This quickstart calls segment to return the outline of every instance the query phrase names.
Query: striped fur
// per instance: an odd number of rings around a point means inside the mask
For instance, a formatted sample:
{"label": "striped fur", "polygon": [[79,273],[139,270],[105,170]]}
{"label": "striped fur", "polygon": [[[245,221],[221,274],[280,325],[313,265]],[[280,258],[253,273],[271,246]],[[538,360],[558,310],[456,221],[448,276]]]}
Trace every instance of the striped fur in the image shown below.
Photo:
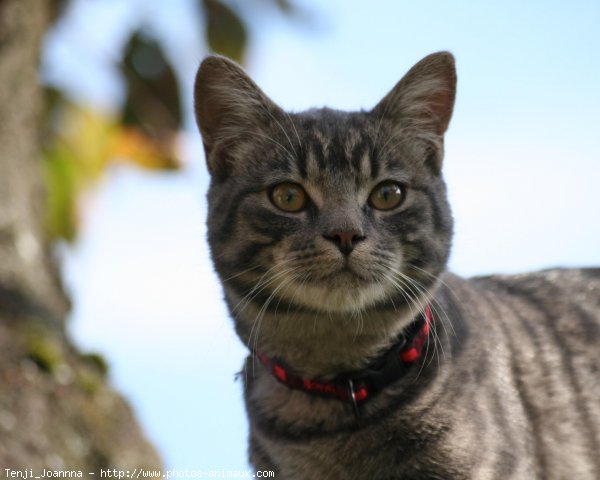
{"label": "striped fur", "polygon": [[[223,57],[210,57],[203,62],[196,78],[195,107],[212,178],[209,194],[209,244],[237,332],[250,350],[260,350],[303,376],[327,380],[340,373],[362,368],[387,349],[428,302],[435,318],[425,356],[410,372],[363,407],[363,422],[357,424],[350,405],[332,399],[316,397],[282,386],[249,356],[245,369],[245,395],[250,425],[250,460],[258,470],[269,469],[286,479],[461,479],[600,478],[600,362],[597,348],[600,338],[600,272],[596,270],[556,270],[521,276],[462,279],[445,272],[452,236],[452,220],[442,176],[443,137],[452,113],[456,80],[452,55],[442,52],[421,60],[373,110],[349,113],[325,109],[287,114],[270,100],[238,66]],[[269,198],[272,186],[288,181],[302,186],[309,200],[306,208],[293,214],[279,209]],[[369,194],[385,179],[400,183],[405,193],[403,202],[392,210],[378,210],[369,203]],[[359,231],[361,240],[347,257],[331,240],[330,231]]]}

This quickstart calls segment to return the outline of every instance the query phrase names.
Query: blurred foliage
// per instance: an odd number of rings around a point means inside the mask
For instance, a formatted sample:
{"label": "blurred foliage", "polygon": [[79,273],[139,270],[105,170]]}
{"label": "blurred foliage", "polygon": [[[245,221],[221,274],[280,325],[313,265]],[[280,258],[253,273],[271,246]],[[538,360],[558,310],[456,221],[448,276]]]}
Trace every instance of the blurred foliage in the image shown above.
{"label": "blurred foliage", "polygon": [[212,51],[226,56],[238,62],[242,62],[248,38],[248,34],[245,26],[238,14],[224,3],[217,0],[202,0],[202,5],[205,13],[206,31],[205,29],[207,42]]}
{"label": "blurred foliage", "polygon": [[[176,75],[158,41],[142,30],[133,31],[124,49],[122,58],[117,65],[126,83],[126,98],[120,112],[112,116],[78,105],[67,99],[67,93],[47,88],[47,109],[45,117],[44,160],[48,194],[47,226],[52,238],[71,241],[76,238],[78,223],[78,200],[83,192],[98,180],[111,162],[120,161],[130,162],[143,168],[162,170],[176,169],[180,166],[175,153],[177,135],[183,121],[181,97]],[[203,31],[210,51],[228,56],[242,64],[249,39],[248,18],[251,2],[243,4],[247,10],[241,10],[226,0],[198,0],[200,5],[198,23]],[[52,20],[57,22],[70,6],[72,0],[51,0]],[[290,0],[260,0],[289,16],[297,10]]]}
{"label": "blurred foliage", "polygon": [[183,121],[180,96],[175,73],[169,64],[158,42],[142,31],[138,31],[133,34],[126,46],[121,68],[127,84],[127,96],[122,114],[122,124],[139,127],[148,137],[161,138],[179,130]]}
{"label": "blurred foliage", "polygon": [[62,99],[57,116],[53,121],[56,131],[50,146],[45,152],[45,170],[48,200],[47,227],[52,237],[73,240],[77,232],[78,216],[78,199],[81,193],[100,177],[109,163],[119,161],[130,162],[141,167],[151,169],[176,169],[178,165],[172,153],[174,147],[165,140],[146,134],[143,129],[125,124],[118,118],[105,115],[93,110],[83,108]]}

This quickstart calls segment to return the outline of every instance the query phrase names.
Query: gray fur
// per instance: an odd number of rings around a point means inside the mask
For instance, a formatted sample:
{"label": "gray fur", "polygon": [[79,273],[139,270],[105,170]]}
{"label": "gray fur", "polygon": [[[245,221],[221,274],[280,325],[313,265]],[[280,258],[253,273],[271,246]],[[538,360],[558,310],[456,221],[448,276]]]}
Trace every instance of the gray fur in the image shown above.
{"label": "gray fur", "polygon": [[[250,355],[245,366],[245,396],[250,426],[250,460],[258,470],[273,470],[284,479],[531,479],[600,479],[600,270],[553,270],[521,276],[462,279],[445,272],[452,234],[452,220],[442,176],[443,137],[452,113],[456,80],[453,56],[442,51],[420,61],[373,110],[350,113],[324,109],[288,114],[272,102],[236,64],[222,57],[210,57],[201,64],[196,80],[195,105],[212,179],[209,194],[209,244],[238,334],[251,350],[260,350],[306,378],[330,379],[338,374],[363,368],[387,349],[428,303],[434,318],[424,357],[410,371],[362,407],[360,424],[356,421],[351,405],[282,386]],[[270,188],[285,181],[301,185],[310,200],[306,209],[292,214],[278,209],[269,199]],[[371,207],[369,193],[384,179],[401,183],[406,196],[399,207],[385,212]],[[360,232],[361,239],[347,257],[330,241],[330,233],[341,230]]]}

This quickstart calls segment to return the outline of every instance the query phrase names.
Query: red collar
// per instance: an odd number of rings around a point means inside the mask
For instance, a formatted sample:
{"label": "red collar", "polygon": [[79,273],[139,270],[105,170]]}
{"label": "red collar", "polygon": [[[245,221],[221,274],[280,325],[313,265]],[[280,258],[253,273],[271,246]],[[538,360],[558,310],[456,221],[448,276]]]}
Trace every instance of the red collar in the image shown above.
{"label": "red collar", "polygon": [[423,348],[427,340],[432,317],[430,306],[427,305],[424,312],[403,333],[397,343],[388,350],[385,354],[363,370],[339,375],[329,382],[324,382],[304,378],[286,369],[281,362],[269,358],[261,352],[254,352],[259,360],[276,379],[290,388],[304,391],[308,393],[334,398],[353,405],[356,415],[359,415],[358,407],[404,375],[410,366],[414,364],[422,355]]}

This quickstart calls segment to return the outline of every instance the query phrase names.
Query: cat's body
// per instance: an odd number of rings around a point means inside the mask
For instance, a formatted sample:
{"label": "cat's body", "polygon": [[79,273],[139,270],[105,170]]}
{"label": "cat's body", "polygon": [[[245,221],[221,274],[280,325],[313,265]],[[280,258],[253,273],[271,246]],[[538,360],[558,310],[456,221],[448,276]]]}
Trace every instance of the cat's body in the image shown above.
{"label": "cat's body", "polygon": [[361,372],[386,353],[428,306],[432,312],[429,338],[422,355],[392,382],[357,408],[350,402],[289,387],[251,355],[245,367],[245,396],[250,425],[250,459],[257,470],[272,470],[282,479],[375,479],[600,478],[600,270],[553,270],[530,275],[464,280],[444,272],[450,246],[452,222],[441,174],[443,138],[453,108],[455,77],[452,56],[442,53],[424,58],[371,112],[345,113],[324,109],[288,115],[271,102],[235,64],[215,56],[203,62],[196,83],[196,111],[212,176],[209,198],[209,243],[239,335],[249,347],[305,379],[331,382],[348,372]]}
{"label": "cat's body", "polygon": [[[596,479],[600,470],[600,436],[598,426],[600,411],[599,353],[600,329],[597,318],[600,307],[600,270],[568,271],[552,270],[536,274],[513,277],[491,277],[466,281],[450,275],[443,275],[444,284],[437,290],[438,310],[444,309],[453,326],[437,326],[440,339],[435,356],[426,358],[422,372],[417,369],[364,406],[362,427],[358,426],[347,405],[328,399],[318,399],[280,384],[263,369],[255,367],[254,376],[249,375],[246,399],[250,415],[252,460],[258,469],[275,469],[285,479],[329,478],[416,479]],[[560,299],[566,296],[573,299],[567,302]]]}

